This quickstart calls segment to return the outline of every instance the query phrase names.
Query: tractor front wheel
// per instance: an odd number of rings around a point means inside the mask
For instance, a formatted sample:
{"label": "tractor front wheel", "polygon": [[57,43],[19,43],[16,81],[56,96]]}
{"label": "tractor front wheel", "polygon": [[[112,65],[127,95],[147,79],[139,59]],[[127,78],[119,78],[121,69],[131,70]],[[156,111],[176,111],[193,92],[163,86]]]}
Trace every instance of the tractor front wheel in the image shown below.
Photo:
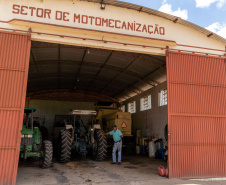
{"label": "tractor front wheel", "polygon": [[105,132],[102,130],[96,129],[94,133],[95,145],[95,147],[93,149],[93,156],[94,160],[101,161],[105,159],[107,154],[107,139],[104,135],[100,135]]}
{"label": "tractor front wheel", "polygon": [[64,163],[69,162],[71,159],[71,149],[72,145],[71,142],[71,138],[72,136],[70,128],[69,130],[65,129],[67,130],[61,130],[59,135],[59,139],[60,141],[58,146],[59,151],[58,155],[59,153],[59,162]]}
{"label": "tractor front wheel", "polygon": [[52,166],[52,162],[53,152],[52,142],[48,140],[45,140],[43,143],[42,148],[41,146],[41,150],[44,154],[43,158],[40,158],[40,167],[43,168],[48,168]]}

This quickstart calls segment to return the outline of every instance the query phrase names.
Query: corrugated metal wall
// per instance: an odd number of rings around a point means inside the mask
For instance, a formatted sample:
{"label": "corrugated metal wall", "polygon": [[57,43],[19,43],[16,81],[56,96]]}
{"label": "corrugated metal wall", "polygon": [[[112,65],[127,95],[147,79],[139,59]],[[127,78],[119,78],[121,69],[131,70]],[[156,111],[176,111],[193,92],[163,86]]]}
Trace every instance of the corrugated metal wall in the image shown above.
{"label": "corrugated metal wall", "polygon": [[16,179],[18,164],[20,144],[21,137],[20,133],[22,126],[23,116],[25,101],[27,82],[29,64],[30,48],[31,43],[29,35],[23,34],[16,34],[4,32],[0,32],[0,184],[16,184]]}
{"label": "corrugated metal wall", "polygon": [[169,177],[183,177],[187,178],[194,177],[209,177],[226,176],[226,62],[224,58],[220,58],[175,52],[167,52],[167,78],[168,100],[168,119],[169,141]]}

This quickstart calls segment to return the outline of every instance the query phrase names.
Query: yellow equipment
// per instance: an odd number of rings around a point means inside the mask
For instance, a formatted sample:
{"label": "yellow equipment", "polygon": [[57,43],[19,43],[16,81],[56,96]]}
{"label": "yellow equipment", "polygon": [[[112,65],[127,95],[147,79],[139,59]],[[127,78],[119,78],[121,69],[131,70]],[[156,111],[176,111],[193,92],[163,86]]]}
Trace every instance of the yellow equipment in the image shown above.
{"label": "yellow equipment", "polygon": [[131,113],[127,112],[114,112],[116,113],[112,113],[105,116],[105,120],[107,124],[107,130],[110,131],[112,130],[113,125],[116,125],[119,130],[121,131],[124,136],[131,136]]}
{"label": "yellow equipment", "polygon": [[132,124],[131,113],[127,112],[123,112],[118,108],[103,106],[98,106],[97,108],[96,106],[97,114],[96,121],[101,125],[102,129],[106,132],[108,132],[112,130],[113,129],[113,125],[117,125],[118,129],[121,131],[124,136],[131,136],[132,126]]}

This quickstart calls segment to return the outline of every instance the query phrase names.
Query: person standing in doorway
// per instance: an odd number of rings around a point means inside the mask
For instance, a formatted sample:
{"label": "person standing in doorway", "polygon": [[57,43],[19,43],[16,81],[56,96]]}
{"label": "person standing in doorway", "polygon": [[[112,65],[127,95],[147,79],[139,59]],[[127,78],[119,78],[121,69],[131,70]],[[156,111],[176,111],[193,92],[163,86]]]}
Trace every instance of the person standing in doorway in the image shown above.
{"label": "person standing in doorway", "polygon": [[102,132],[102,135],[111,135],[113,136],[114,144],[112,152],[112,156],[113,162],[112,164],[116,164],[116,153],[118,149],[118,165],[122,164],[121,163],[121,159],[122,145],[122,140],[123,136],[122,132],[118,129],[116,125],[114,125],[113,128],[113,130],[109,132],[104,134]]}

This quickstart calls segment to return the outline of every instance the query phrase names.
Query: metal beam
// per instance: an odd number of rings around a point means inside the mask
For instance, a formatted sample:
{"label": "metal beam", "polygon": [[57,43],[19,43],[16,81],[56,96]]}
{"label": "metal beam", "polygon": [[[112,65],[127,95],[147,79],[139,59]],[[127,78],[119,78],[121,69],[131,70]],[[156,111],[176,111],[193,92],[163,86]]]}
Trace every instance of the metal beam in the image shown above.
{"label": "metal beam", "polygon": [[[60,78],[57,73],[50,73],[46,75],[53,75],[51,76],[43,76],[44,79],[55,79],[59,78],[63,79],[74,79],[74,73],[67,73],[63,74],[62,72]],[[103,76],[97,76],[99,77],[93,76],[80,76],[80,80],[85,79],[90,79],[94,81],[100,82],[104,82],[104,80],[111,80],[110,78]],[[129,83],[119,80],[115,80],[116,84],[120,84],[123,86],[112,86],[116,89],[119,89],[125,86],[131,85]],[[35,75],[32,75],[36,77],[29,77],[28,81],[28,85],[30,85],[33,81],[37,81],[40,80],[39,76]],[[129,89],[128,90],[137,94],[144,92],[142,90],[136,87],[137,88]],[[103,89],[103,87],[101,86],[99,86],[99,89]],[[70,76],[61,76],[63,75],[68,75]],[[108,88],[110,87],[106,88],[104,89],[110,89]],[[89,90],[87,89],[86,89],[87,91]],[[118,90],[117,92],[119,92]]]}
{"label": "metal beam", "polygon": [[[33,45],[31,48],[57,48],[60,46],[56,45],[53,45],[39,46],[39,44],[36,46]],[[80,49],[84,49],[87,47],[75,46],[65,45],[61,45],[61,48],[71,48]],[[36,40],[35,42],[37,42]]]}
{"label": "metal beam", "polygon": [[80,74],[81,73],[81,69],[83,68],[85,56],[87,51],[87,48],[85,48],[85,50],[83,54],[82,60],[81,60],[79,68],[77,74],[76,74],[74,83],[72,89],[74,89],[75,88],[77,83],[78,83]]}
{"label": "metal beam", "polygon": [[166,61],[159,59],[158,58],[151,55],[142,55],[151,59],[152,59],[156,60],[161,63],[164,64],[166,63]]}
{"label": "metal beam", "polygon": [[[120,92],[120,90],[127,84],[128,86],[128,83],[124,83],[123,87],[117,86],[107,87],[108,91],[111,91],[117,93],[115,92]],[[64,79],[74,79],[74,76],[70,76],[64,77],[62,76],[58,77],[57,74],[54,78],[53,76],[51,77],[46,77],[43,79],[59,79],[57,78]],[[33,81],[36,80],[40,80],[40,78],[39,78],[35,77],[37,78],[28,81],[28,89],[32,88],[31,87],[31,84],[33,84]],[[139,90],[135,88],[136,89],[129,89],[127,90],[135,93],[138,94],[140,93],[140,90]],[[100,85],[99,86],[91,87],[89,88],[91,89],[97,89],[95,90],[100,91],[98,90],[104,87]],[[76,91],[79,87],[87,87],[87,85],[79,84],[77,88],[76,87]],[[103,80],[104,79],[106,78],[104,76],[103,78],[103,79],[99,79],[95,79],[95,81],[103,82]],[[91,78],[87,76],[88,77],[80,77],[80,79],[93,79]],[[117,81],[120,83],[121,83],[121,81]],[[59,89],[61,88],[56,87]],[[34,86],[36,86],[35,83]],[[86,91],[88,91],[87,89]]]}
{"label": "metal beam", "polygon": [[58,47],[59,45],[58,52],[58,76],[57,83],[57,87],[60,88],[60,83],[61,69],[61,46],[59,43]]}
{"label": "metal beam", "polygon": [[[80,79],[88,79],[96,81],[100,81],[102,82],[106,80],[107,81],[111,80],[112,79],[106,76],[100,76],[100,74],[97,78],[95,75],[85,76],[87,75],[83,75],[81,76],[80,74]],[[41,76],[45,79],[54,79],[58,78],[59,73],[44,73],[46,74]],[[64,79],[74,79],[74,73],[61,73],[61,77],[59,78]],[[40,80],[40,78],[38,74],[33,74],[35,75],[30,75],[28,80],[29,82],[33,81]],[[123,80],[119,80],[115,81],[119,84],[121,84],[123,86],[130,84],[130,83],[122,81]]]}
{"label": "metal beam", "polygon": [[79,69],[77,73],[77,78],[79,76],[82,68],[84,64],[84,60],[87,52],[87,48],[86,48],[83,54],[83,55],[80,65]]}
{"label": "metal beam", "polygon": [[151,61],[145,60],[140,58],[134,57],[134,56],[119,52],[114,52],[120,55],[129,57],[130,58],[137,59],[144,62],[149,64],[160,68],[164,68],[164,67]]}
{"label": "metal beam", "polygon": [[[121,94],[121,93],[125,91],[129,88],[130,88],[134,85],[140,81],[138,81],[134,83],[127,87],[123,90],[117,94],[116,94],[112,97],[116,97],[116,96]],[[142,78],[147,78],[147,77],[155,72],[161,68],[159,68],[152,71],[152,72],[148,74],[144,77]],[[153,87],[156,85],[152,85]]]}
{"label": "metal beam", "polygon": [[[81,61],[77,61],[65,60],[61,60],[62,63],[66,63],[65,62],[69,63],[69,62],[73,64],[71,65],[61,65],[64,66],[72,67],[76,66],[80,67]],[[91,66],[91,68],[93,68],[97,69],[97,66],[99,71],[100,69],[101,68],[103,64],[94,62],[85,62],[86,64]],[[38,63],[42,63],[53,62],[53,64],[49,65],[43,64],[45,65],[41,65],[43,66],[50,67],[57,64],[54,63],[58,63],[58,60],[44,60],[42,61],[35,61]],[[105,64],[105,68],[106,67],[109,69],[114,69],[114,71],[120,72],[123,68],[115,66]],[[127,70],[127,72],[132,73],[133,77],[134,75],[141,76],[142,76],[142,74],[135,72]],[[104,68],[101,69],[104,70]]]}
{"label": "metal beam", "polygon": [[[60,76],[62,77],[54,76],[50,76],[48,77],[44,77],[45,80],[54,79],[60,78],[61,79],[74,79],[74,76]],[[116,81],[120,84],[123,84],[120,86],[114,86],[117,88],[122,88],[130,83],[124,83],[121,81]],[[39,77],[35,77],[37,78],[29,79],[28,82],[30,84],[35,82],[33,81],[39,81],[40,79]],[[99,82],[103,82],[105,83],[107,82],[103,80],[103,79],[107,79],[103,77],[101,80],[100,78],[96,78],[95,81]],[[92,77],[87,77],[89,76],[85,77],[84,76],[80,77],[81,80],[86,79],[91,79],[92,81]]]}
{"label": "metal beam", "polygon": [[[53,93],[57,93],[61,92],[60,93],[64,92],[76,94],[83,94],[86,92],[82,90],[71,91],[71,89],[46,89],[44,90],[31,92],[27,93],[27,97],[37,96],[40,95]],[[109,96],[95,92],[91,92],[91,90],[88,94],[93,96],[97,98],[97,99],[99,98],[108,99],[109,101],[118,102],[119,102],[119,100],[115,98],[113,98]]]}
{"label": "metal beam", "polygon": [[[113,51],[112,51],[103,64],[96,74],[95,76],[96,76],[96,79],[97,77],[100,73],[104,67],[111,57],[113,55]],[[90,83],[87,88],[86,90],[88,90],[89,87],[91,87],[95,79],[95,78],[90,82]]]}
{"label": "metal beam", "polygon": [[[123,75],[131,78],[134,79],[139,80],[137,79],[141,80],[144,76],[138,73],[128,70],[127,69],[127,73],[123,73],[120,75]],[[110,71],[116,73],[120,73],[120,72],[123,68],[113,66],[109,65],[104,65],[108,68],[102,68],[102,70]],[[101,69],[100,68],[96,66],[100,66],[102,64],[91,62],[86,62],[86,64],[91,64],[95,66],[83,66],[83,68],[97,69]],[[61,63],[61,67],[70,67],[81,66],[75,63],[81,63],[77,61],[71,61],[69,62],[72,62],[73,62],[74,65],[62,65]],[[42,67],[51,67],[54,65],[42,65]],[[143,80],[142,80],[143,82],[148,84],[151,85],[151,83],[147,81]],[[158,83],[154,81],[150,79],[150,81],[155,82],[153,83]],[[62,59],[61,62],[63,62]],[[129,71],[130,74],[128,74]],[[53,61],[56,62],[58,61]],[[140,77],[135,77],[138,76]],[[67,61],[68,63],[69,61]],[[31,65],[30,67],[32,67]]]}
{"label": "metal beam", "polygon": [[[32,49],[31,49],[30,53],[33,60],[34,65],[38,74],[40,79],[44,82],[43,77],[42,79],[42,75],[38,68],[37,63],[34,56]],[[44,87],[43,84],[42,82],[42,86]]]}
{"label": "metal beam", "polygon": [[[137,58],[132,55],[130,55],[124,52],[114,51],[116,54],[117,54],[131,58],[135,58],[133,59]],[[157,67],[164,68],[164,67],[151,61],[146,60],[142,59],[138,59],[141,61],[148,63]],[[108,50],[106,50],[95,48],[89,48],[89,50],[98,51],[110,53],[113,51]],[[79,49],[83,49],[85,48],[81,48],[74,46],[60,46],[63,48],[72,48]],[[36,48],[56,48],[59,46],[48,46],[46,47],[42,46],[40,47],[33,47]]]}
{"label": "metal beam", "polygon": [[[132,55],[130,55],[124,52],[114,51],[115,54],[117,54],[128,57],[129,58],[138,59],[139,60],[155,66],[160,68],[164,68],[164,67],[151,61],[149,61],[136,57]],[[112,51],[107,50],[103,50],[95,48],[90,48],[90,50],[98,51],[107,52],[108,53]]]}
{"label": "metal beam", "polygon": [[[82,84],[79,84],[76,89],[71,90],[70,88],[71,92],[80,90],[84,90],[85,92],[84,88],[85,90],[86,85]],[[47,89],[46,88],[42,89],[42,88],[39,89],[35,88],[35,90],[33,90],[33,87],[29,85],[27,89],[28,91],[28,93],[35,91],[39,91]],[[96,86],[91,88],[90,89],[89,91],[98,93],[99,88],[103,87],[99,85]],[[107,92],[119,93],[117,92],[121,91],[113,88],[109,88],[109,91]],[[53,86],[55,87],[52,87],[49,89],[53,88],[51,89],[58,89],[57,87]],[[63,88],[58,88],[60,89],[65,89]],[[64,88],[69,88],[67,87],[66,87]],[[111,93],[110,93],[108,94],[113,94]],[[106,92],[105,95],[107,94]],[[37,86],[33,86],[35,87]],[[46,87],[48,87],[47,85]]]}
{"label": "metal beam", "polygon": [[[101,90],[100,91],[101,94],[108,86],[112,85],[112,82],[117,78],[129,68],[137,59],[133,59],[125,68],[121,70],[121,72],[114,77],[111,81],[110,80],[107,86],[106,86]],[[138,94],[140,93],[134,92]],[[142,93],[142,90],[141,91]]]}

